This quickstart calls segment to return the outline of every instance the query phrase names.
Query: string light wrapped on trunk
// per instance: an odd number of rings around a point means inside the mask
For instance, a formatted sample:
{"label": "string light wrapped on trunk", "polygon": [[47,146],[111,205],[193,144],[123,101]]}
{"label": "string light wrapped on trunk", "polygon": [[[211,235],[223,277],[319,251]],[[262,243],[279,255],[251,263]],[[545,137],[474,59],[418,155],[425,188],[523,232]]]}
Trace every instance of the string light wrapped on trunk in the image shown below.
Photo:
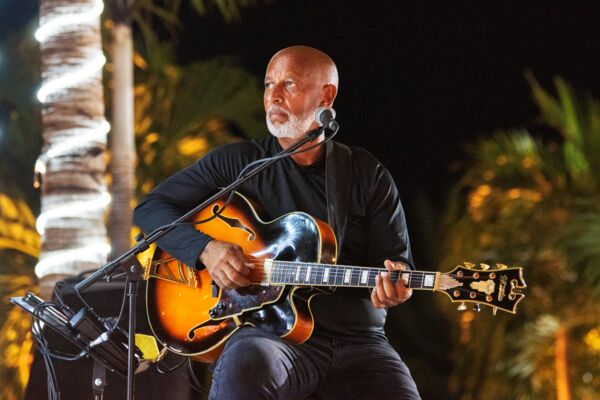
{"label": "string light wrapped on trunk", "polygon": [[44,148],[35,165],[35,186],[42,189],[41,213],[35,226],[42,237],[42,252],[36,268],[37,276],[42,277],[51,274],[77,274],[84,270],[96,268],[104,263],[111,247],[107,243],[104,213],[111,200],[104,181],[105,163],[104,156],[110,124],[105,120],[102,87],[102,69],[106,62],[100,39],[100,17],[104,9],[103,0],[45,0],[40,3],[40,26],[34,35],[40,43],[42,55],[42,83],[37,95],[39,101],[43,104],[42,115],[44,130]]}

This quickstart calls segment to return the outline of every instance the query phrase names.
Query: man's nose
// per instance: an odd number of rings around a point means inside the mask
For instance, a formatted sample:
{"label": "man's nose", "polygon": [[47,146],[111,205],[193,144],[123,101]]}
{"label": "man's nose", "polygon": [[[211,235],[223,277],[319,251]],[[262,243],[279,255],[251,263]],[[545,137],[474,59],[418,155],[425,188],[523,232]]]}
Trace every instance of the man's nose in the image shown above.
{"label": "man's nose", "polygon": [[283,94],[282,85],[278,84],[277,84],[273,86],[273,87],[270,94],[270,99],[272,104],[281,104],[283,101]]}

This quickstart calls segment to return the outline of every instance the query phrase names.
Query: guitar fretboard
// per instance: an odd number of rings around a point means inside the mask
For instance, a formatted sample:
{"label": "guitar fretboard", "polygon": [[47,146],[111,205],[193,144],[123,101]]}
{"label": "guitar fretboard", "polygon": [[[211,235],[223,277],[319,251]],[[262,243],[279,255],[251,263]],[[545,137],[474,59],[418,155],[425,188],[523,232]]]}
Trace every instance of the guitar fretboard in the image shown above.
{"label": "guitar fretboard", "polygon": [[[368,288],[375,287],[376,277],[387,270],[379,268],[374,268],[329,264],[310,263],[273,260],[266,260],[265,267],[270,274],[270,284],[281,284],[299,286],[363,287]],[[436,272],[412,271],[389,271],[393,283],[402,278],[408,287],[415,289],[434,290],[436,281]]]}

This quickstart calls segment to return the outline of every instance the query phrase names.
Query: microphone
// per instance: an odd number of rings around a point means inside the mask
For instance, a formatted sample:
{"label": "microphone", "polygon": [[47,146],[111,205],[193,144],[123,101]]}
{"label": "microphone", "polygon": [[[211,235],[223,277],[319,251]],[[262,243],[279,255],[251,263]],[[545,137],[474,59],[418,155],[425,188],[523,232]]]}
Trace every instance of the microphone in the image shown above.
{"label": "microphone", "polygon": [[315,112],[315,120],[320,126],[306,133],[306,137],[311,141],[323,133],[327,135],[332,135],[336,133],[339,129],[339,125],[335,119],[336,113],[334,109],[329,107],[319,107]]}
{"label": "microphone", "polygon": [[335,121],[336,113],[334,109],[330,107],[319,107],[315,112],[315,120],[322,126],[329,128],[331,128],[330,124]]}

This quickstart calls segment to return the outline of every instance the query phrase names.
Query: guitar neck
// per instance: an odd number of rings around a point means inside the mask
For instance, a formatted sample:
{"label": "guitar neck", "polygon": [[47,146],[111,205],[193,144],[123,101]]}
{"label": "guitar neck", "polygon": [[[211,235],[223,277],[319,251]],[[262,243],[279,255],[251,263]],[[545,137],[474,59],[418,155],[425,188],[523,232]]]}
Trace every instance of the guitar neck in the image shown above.
{"label": "guitar neck", "polygon": [[[274,260],[265,260],[265,271],[269,277],[270,284],[276,285],[280,284],[298,286],[352,287],[371,288],[376,286],[376,276],[386,271],[379,268],[373,268],[357,266],[298,262]],[[436,289],[439,276],[438,272],[408,270],[406,271],[388,271],[393,282],[402,279],[409,288],[432,291]]]}

